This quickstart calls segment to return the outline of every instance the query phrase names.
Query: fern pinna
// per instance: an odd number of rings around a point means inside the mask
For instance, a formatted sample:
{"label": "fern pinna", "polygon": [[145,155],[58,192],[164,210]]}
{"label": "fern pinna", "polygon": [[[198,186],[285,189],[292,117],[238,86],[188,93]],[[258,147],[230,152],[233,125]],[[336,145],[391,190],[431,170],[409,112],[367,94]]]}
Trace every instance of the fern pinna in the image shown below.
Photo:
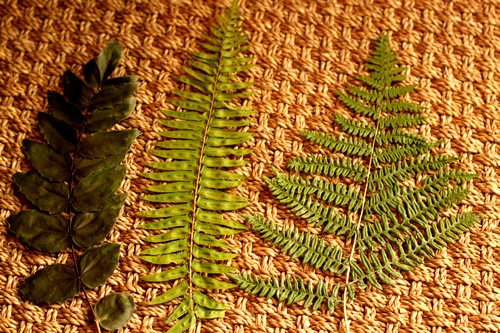
{"label": "fern pinna", "polygon": [[328,288],[322,281],[315,286],[296,277],[266,279],[246,274],[232,274],[232,278],[245,290],[266,297],[274,296],[289,303],[304,301],[304,306],[318,309],[325,301],[330,312],[342,301],[338,293],[344,289],[344,303],[355,296],[355,287],[364,288],[368,282],[376,288],[382,288],[381,283],[393,284],[392,279],[402,277],[399,271],[413,269],[448,243],[456,241],[461,233],[481,218],[471,212],[449,217],[442,217],[439,213],[462,200],[468,193],[465,183],[476,176],[448,167],[458,158],[430,154],[435,146],[421,136],[403,129],[421,124],[425,121],[419,105],[402,98],[414,89],[415,85],[403,85],[405,67],[400,66],[386,36],[382,36],[378,41],[373,55],[367,62],[368,76],[356,76],[365,86],[347,86],[347,92],[339,92],[339,99],[353,111],[352,118],[336,114],[335,119],[343,133],[338,135],[307,130],[302,132],[307,139],[332,151],[335,156],[312,154],[292,159],[288,166],[293,171],[316,175],[312,177],[288,175],[275,170],[276,178],[264,178],[274,196],[297,215],[322,228],[324,233],[346,237],[346,248],[327,244],[320,236],[298,230],[281,228],[271,221],[257,215],[246,217],[262,237],[286,251],[290,256],[321,270],[344,275],[344,282]]}
{"label": "fern pinna", "polygon": [[236,2],[231,4],[218,23],[211,27],[212,34],[205,36],[206,42],[199,43],[205,51],[191,53],[194,58],[185,69],[189,76],[179,77],[180,81],[192,88],[197,92],[175,91],[182,99],[173,99],[172,104],[182,109],[181,111],[163,111],[171,119],[159,121],[170,129],[160,133],[167,140],[155,143],[156,148],[150,153],[168,160],[161,162],[154,162],[147,164],[160,172],[146,172],[145,177],[160,182],[147,188],[152,194],[144,196],[145,200],[156,203],[165,203],[169,206],[143,212],[140,216],[156,220],[145,224],[141,228],[163,231],[161,233],[145,237],[144,241],[163,244],[142,251],[142,259],[151,263],[170,266],[158,273],[141,277],[146,281],[155,282],[178,281],[167,292],[154,299],[150,304],[160,304],[182,296],[182,302],[168,318],[167,323],[180,319],[167,332],[181,332],[195,325],[197,320],[223,317],[227,306],[204,293],[203,289],[230,289],[233,284],[215,279],[208,275],[229,273],[233,268],[216,262],[229,260],[235,257],[226,241],[221,237],[235,234],[247,228],[243,224],[223,218],[222,212],[237,210],[248,205],[247,199],[224,191],[243,185],[245,177],[227,170],[245,165],[246,161],[230,157],[240,157],[251,153],[250,149],[239,149],[234,147],[249,140],[252,134],[234,130],[249,125],[250,121],[244,118],[252,114],[251,108],[231,104],[232,99],[248,97],[252,92],[243,90],[253,84],[246,82],[233,82],[234,74],[251,68],[252,58],[238,56],[249,47],[246,43],[247,37],[242,29]]}

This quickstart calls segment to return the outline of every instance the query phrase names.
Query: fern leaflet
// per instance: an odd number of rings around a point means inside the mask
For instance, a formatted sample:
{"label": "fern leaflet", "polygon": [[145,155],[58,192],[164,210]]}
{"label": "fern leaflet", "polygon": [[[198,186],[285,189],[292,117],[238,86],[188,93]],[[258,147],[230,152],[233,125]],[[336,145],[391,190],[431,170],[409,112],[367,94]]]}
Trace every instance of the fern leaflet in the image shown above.
{"label": "fern leaflet", "polygon": [[324,282],[320,281],[314,286],[311,281],[305,284],[302,279],[297,278],[293,279],[283,277],[280,281],[275,278],[265,279],[250,274],[246,275],[229,274],[243,290],[261,296],[268,298],[276,297],[280,301],[286,301],[288,305],[303,301],[303,306],[307,307],[311,306],[313,310],[319,309],[322,303],[326,301],[329,311],[333,312],[335,308],[341,301],[337,295],[341,284],[336,284],[330,292],[327,286]]}

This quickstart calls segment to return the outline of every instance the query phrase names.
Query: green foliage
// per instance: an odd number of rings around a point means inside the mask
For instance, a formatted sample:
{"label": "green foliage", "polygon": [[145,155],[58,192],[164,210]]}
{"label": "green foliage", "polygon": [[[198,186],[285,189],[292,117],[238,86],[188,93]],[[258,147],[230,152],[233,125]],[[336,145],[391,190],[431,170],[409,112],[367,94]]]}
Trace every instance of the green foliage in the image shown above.
{"label": "green foliage", "polygon": [[252,134],[235,131],[251,123],[243,118],[252,114],[251,108],[230,104],[233,99],[247,97],[252,93],[244,90],[252,83],[233,81],[235,74],[250,68],[252,58],[238,57],[248,47],[235,0],[217,23],[211,26],[211,36],[205,36],[206,42],[200,43],[204,51],[192,52],[193,59],[185,69],[189,76],[178,77],[191,91],[173,91],[180,99],[173,100],[172,104],[182,109],[163,111],[168,118],[160,122],[168,127],[168,131],[158,133],[166,139],[156,143],[151,154],[167,160],[147,164],[158,172],[146,172],[143,176],[159,183],[146,188],[151,193],[142,197],[149,202],[162,204],[161,208],[142,212],[139,216],[155,220],[141,225],[144,229],[159,230],[143,240],[159,245],[143,250],[140,258],[150,263],[167,266],[160,272],[142,277],[143,281],[156,282],[179,281],[165,293],[152,300],[150,304],[161,304],[183,296],[182,301],[168,319],[168,323],[178,320],[167,332],[173,333],[188,330],[200,319],[223,318],[226,306],[203,293],[205,289],[221,290],[235,286],[211,277],[210,275],[229,273],[233,268],[219,263],[234,258],[231,248],[223,237],[233,235],[247,228],[241,223],[225,219],[222,213],[240,209],[248,205],[247,199],[225,191],[244,184],[244,176],[228,171],[233,168],[245,165],[247,161],[237,158],[249,154],[252,150],[234,147],[249,140]]}
{"label": "green foliage", "polygon": [[[115,194],[126,173],[126,166],[121,164],[132,143],[139,134],[138,130],[107,130],[130,115],[135,106],[135,99],[130,96],[138,86],[136,77],[108,78],[121,59],[122,47],[116,40],[111,40],[96,60],[89,61],[84,67],[84,81],[68,70],[63,76],[63,94],[53,91],[48,92],[49,113],[39,112],[38,125],[47,143],[28,140],[23,141],[23,150],[35,171],[17,173],[12,177],[18,189],[33,206],[32,210],[24,210],[8,218],[9,228],[22,242],[36,249],[53,253],[63,252],[70,248],[74,261],[74,267],[64,264],[50,265],[40,270],[24,281],[19,290],[25,298],[44,304],[60,303],[71,298],[80,290],[92,289],[105,283],[119,264],[120,245],[115,243],[97,244],[103,241],[112,228],[126,199],[125,194]],[[97,320],[104,328],[117,329],[127,322],[134,308],[132,297],[114,293],[96,305]],[[76,248],[86,249],[76,262]]]}
{"label": "green foliage", "polygon": [[132,296],[121,293],[113,293],[115,294],[110,294],[101,299],[95,306],[95,312],[99,320],[99,324],[104,328],[108,330],[116,330],[122,327],[127,323],[135,308],[134,298]]}
{"label": "green foliage", "polygon": [[34,301],[39,304],[51,304],[63,302],[73,297],[79,291],[79,280],[77,274],[73,268],[65,264],[53,264],[37,271],[33,275],[26,279],[19,289],[22,295],[26,298]]}
{"label": "green foliage", "polygon": [[251,274],[231,274],[234,281],[245,290],[264,297],[275,297],[290,304],[304,300],[303,306],[318,309],[325,300],[330,313],[340,301],[336,294],[343,289],[344,296],[355,297],[356,289],[365,288],[368,283],[381,290],[383,283],[392,284],[394,278],[402,278],[400,271],[413,269],[450,243],[456,241],[462,232],[481,219],[471,212],[443,218],[441,212],[466,197],[469,192],[464,184],[477,176],[449,167],[458,158],[431,154],[434,144],[429,143],[425,138],[404,129],[422,124],[426,117],[420,115],[421,107],[402,98],[413,90],[414,85],[402,85],[405,68],[400,66],[386,36],[382,36],[366,66],[370,71],[369,76],[356,76],[365,86],[347,86],[347,92],[339,92],[339,97],[353,112],[352,118],[335,114],[335,120],[342,133],[337,135],[315,131],[301,131],[307,139],[335,153],[337,157],[310,154],[292,159],[288,165],[291,170],[311,175],[290,176],[275,170],[276,177],[264,179],[273,195],[298,216],[321,228],[323,233],[343,235],[352,248],[352,253],[344,252],[341,247],[328,244],[318,235],[292,228],[283,228],[257,215],[247,216],[248,221],[261,236],[281,249],[290,256],[323,271],[329,271],[345,277],[345,283],[335,283],[330,294],[321,280],[314,288],[310,280],[307,284],[299,277],[287,277],[279,281],[275,278],[265,280]]}
{"label": "green foliage", "polygon": [[280,301],[286,301],[288,305],[303,301],[303,307],[310,307],[314,310],[319,309],[322,303],[326,301],[329,312],[333,312],[335,308],[341,301],[338,295],[340,285],[336,284],[330,292],[324,282],[320,281],[314,286],[311,280],[306,285],[303,280],[299,278],[282,277],[281,280],[275,278],[263,279],[257,276],[241,274],[231,274],[230,277],[235,280],[238,285],[244,290],[251,293],[268,298],[274,297]]}

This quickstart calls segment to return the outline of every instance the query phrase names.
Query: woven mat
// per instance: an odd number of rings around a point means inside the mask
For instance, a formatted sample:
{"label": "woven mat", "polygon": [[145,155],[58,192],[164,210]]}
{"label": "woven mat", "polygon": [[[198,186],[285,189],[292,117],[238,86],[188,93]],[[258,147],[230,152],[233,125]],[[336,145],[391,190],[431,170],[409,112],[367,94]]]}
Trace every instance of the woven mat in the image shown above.
{"label": "woven mat", "polygon": [[[465,233],[458,242],[382,291],[370,288],[348,304],[351,332],[500,332],[500,228],[500,154],[499,55],[498,2],[485,0],[445,1],[436,0],[254,1],[247,0],[240,3],[253,46],[251,52],[258,58],[256,67],[247,74],[257,83],[250,104],[258,111],[249,130],[254,132],[252,164],[242,171],[250,176],[248,184],[239,190],[254,203],[247,212],[259,212],[283,224],[304,227],[305,223],[278,204],[261,179],[262,175],[271,175],[271,166],[284,169],[289,158],[318,148],[304,141],[297,130],[307,128],[331,131],[335,110],[345,109],[334,94],[361,71],[375,39],[383,32],[388,32],[401,62],[410,67],[409,82],[419,83],[411,99],[427,107],[428,122],[419,132],[433,140],[443,138],[449,140],[443,152],[464,157],[461,167],[479,175],[461,209],[471,209],[487,217],[481,223]],[[17,297],[17,285],[25,278],[45,265],[68,260],[68,253],[52,256],[28,249],[6,232],[6,217],[22,208],[22,202],[14,196],[11,178],[14,172],[29,168],[19,146],[24,138],[40,139],[35,120],[38,112],[46,109],[47,89],[58,89],[62,73],[68,68],[79,72],[82,64],[97,54],[111,37],[117,37],[126,49],[119,74],[138,74],[142,83],[136,95],[139,101],[136,113],[121,126],[142,131],[126,161],[130,168],[123,189],[129,196],[123,214],[108,240],[122,242],[122,254],[119,268],[108,284],[89,293],[92,302],[112,291],[123,291],[134,295],[138,306],[130,322],[121,332],[163,332],[169,327],[163,323],[172,306],[146,306],[147,302],[164,291],[165,285],[140,282],[139,276],[152,271],[153,267],[140,261],[138,257],[146,233],[136,228],[142,222],[135,214],[148,208],[138,197],[148,182],[138,176],[153,157],[144,152],[158,137],[160,110],[169,107],[170,91],[179,86],[174,76],[182,73],[182,66],[199,37],[225,5],[221,1],[157,0],[58,1],[54,0],[1,0],[0,6],[0,221],[0,332],[94,332],[89,322],[89,310],[80,295],[61,305],[38,307]],[[196,332],[239,333],[338,332],[343,317],[341,305],[333,315],[324,311],[312,311],[253,296],[236,289],[218,295],[230,306],[225,319],[209,321],[197,326]],[[276,276],[295,273],[317,280],[325,278],[320,272],[295,262],[248,230],[230,240],[241,254],[231,264],[245,271]]]}

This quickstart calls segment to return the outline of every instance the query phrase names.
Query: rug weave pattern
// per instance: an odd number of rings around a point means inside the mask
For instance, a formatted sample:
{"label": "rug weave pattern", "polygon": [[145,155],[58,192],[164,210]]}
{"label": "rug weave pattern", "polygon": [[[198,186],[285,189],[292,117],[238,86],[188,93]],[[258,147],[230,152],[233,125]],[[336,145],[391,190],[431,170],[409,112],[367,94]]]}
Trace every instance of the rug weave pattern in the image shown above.
{"label": "rug weave pattern", "polygon": [[[347,111],[334,94],[361,71],[378,35],[387,32],[402,64],[410,68],[408,82],[419,83],[410,98],[427,108],[428,122],[418,130],[429,139],[447,139],[441,152],[462,157],[461,168],[480,175],[471,187],[471,193],[458,209],[475,211],[487,218],[460,237],[459,241],[395,283],[382,291],[370,288],[348,304],[352,332],[500,332],[500,326],[500,185],[500,80],[498,55],[500,51],[499,6],[497,1],[479,0],[456,1],[428,0],[250,1],[239,1],[245,27],[250,36],[256,66],[246,75],[256,83],[249,105],[255,109],[254,124],[247,129],[256,134],[248,146],[254,149],[250,165],[239,171],[249,175],[249,182],[238,191],[253,202],[246,213],[258,212],[284,225],[306,226],[271,195],[261,178],[272,174],[271,166],[284,170],[290,157],[319,149],[303,140],[298,129],[331,131],[335,111]],[[6,231],[6,218],[26,206],[13,194],[12,174],[30,168],[20,148],[23,138],[42,139],[36,127],[36,114],[47,109],[46,99],[47,89],[60,89],[60,76],[68,68],[80,73],[81,66],[100,51],[111,37],[116,37],[126,49],[118,75],[138,75],[142,84],[136,94],[138,105],[134,115],[117,127],[139,129],[141,133],[126,160],[130,169],[122,189],[128,197],[123,213],[108,240],[122,242],[120,266],[108,284],[89,293],[93,302],[112,291],[121,291],[134,295],[138,306],[129,324],[119,332],[163,333],[168,327],[163,321],[173,309],[172,305],[146,306],[149,301],[166,290],[166,285],[141,282],[138,277],[157,269],[138,259],[146,232],[137,228],[143,221],[135,215],[149,206],[138,197],[149,182],[138,176],[153,158],[145,150],[158,139],[160,110],[169,108],[170,90],[181,87],[174,77],[183,73],[182,67],[198,38],[226,5],[228,1],[172,0],[85,1],[1,0],[0,5],[0,194],[0,333],[94,332],[89,322],[89,310],[81,295],[61,305],[39,307],[18,298],[17,287],[22,280],[47,264],[71,261],[67,253],[54,256],[29,249]],[[217,296],[230,306],[225,319],[208,321],[196,327],[196,332],[235,333],[337,332],[343,319],[341,305],[333,314],[305,309],[253,296],[234,288]],[[239,254],[231,265],[262,275],[296,274],[316,280],[331,278],[312,268],[295,262],[249,230],[231,239]]]}

